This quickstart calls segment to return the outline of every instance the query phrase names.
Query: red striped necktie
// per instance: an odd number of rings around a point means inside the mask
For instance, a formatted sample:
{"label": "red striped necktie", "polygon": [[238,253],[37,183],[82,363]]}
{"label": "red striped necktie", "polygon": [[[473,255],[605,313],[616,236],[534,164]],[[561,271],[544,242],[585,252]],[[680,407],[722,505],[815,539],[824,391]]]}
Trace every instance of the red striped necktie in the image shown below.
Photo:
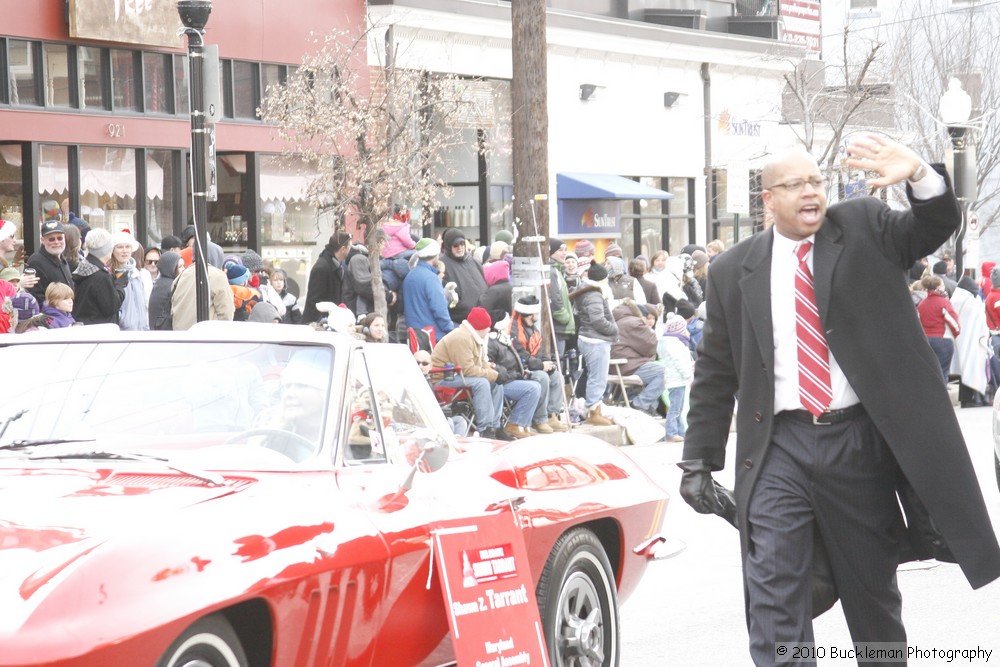
{"label": "red striped necktie", "polygon": [[796,328],[798,343],[798,356],[800,400],[809,412],[818,416],[828,409],[832,399],[828,346],[823,331],[817,308],[812,274],[805,260],[813,244],[807,240],[801,244],[796,251],[798,263],[795,275]]}

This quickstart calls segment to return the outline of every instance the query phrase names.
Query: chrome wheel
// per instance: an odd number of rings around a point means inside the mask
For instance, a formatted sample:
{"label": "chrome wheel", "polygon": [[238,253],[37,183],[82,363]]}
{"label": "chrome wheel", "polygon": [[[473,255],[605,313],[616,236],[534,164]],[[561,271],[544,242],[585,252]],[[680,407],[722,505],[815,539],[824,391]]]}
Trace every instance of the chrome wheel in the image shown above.
{"label": "chrome wheel", "polygon": [[600,542],[592,532],[586,529],[575,529],[562,536],[557,542],[545,566],[537,591],[539,605],[551,662],[556,667],[613,667],[618,665],[620,653],[619,634],[619,621],[616,592],[610,564]]}

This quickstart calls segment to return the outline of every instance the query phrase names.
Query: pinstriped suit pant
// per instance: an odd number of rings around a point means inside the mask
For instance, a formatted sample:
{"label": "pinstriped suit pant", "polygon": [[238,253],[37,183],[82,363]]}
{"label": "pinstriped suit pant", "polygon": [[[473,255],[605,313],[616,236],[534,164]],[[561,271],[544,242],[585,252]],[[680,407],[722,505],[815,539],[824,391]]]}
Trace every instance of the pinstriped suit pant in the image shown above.
{"label": "pinstriped suit pant", "polygon": [[[897,465],[885,441],[867,415],[829,426],[806,423],[778,414],[775,419],[773,438],[751,495],[748,510],[749,547],[744,573],[747,588],[751,655],[756,665],[776,665],[775,642],[813,642],[811,570],[815,530],[825,546],[853,642],[906,642],[901,616],[901,599],[896,581],[902,518],[895,493]],[[782,664],[811,665],[815,661]]]}

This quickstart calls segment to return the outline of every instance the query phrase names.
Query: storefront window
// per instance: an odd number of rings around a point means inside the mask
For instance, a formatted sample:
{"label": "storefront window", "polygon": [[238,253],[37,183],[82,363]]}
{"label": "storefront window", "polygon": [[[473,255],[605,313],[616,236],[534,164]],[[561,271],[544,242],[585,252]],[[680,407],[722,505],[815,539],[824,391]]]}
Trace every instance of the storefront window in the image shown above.
{"label": "storefront window", "polygon": [[173,233],[174,208],[174,151],[151,149],[146,151],[146,174],[147,192],[146,209],[148,221],[146,247],[159,246],[165,236]]}
{"label": "storefront window", "polygon": [[8,44],[8,72],[10,103],[14,105],[38,105],[39,101],[36,94],[36,78],[34,54],[34,50],[38,45],[33,42],[23,40],[9,39]]}
{"label": "storefront window", "polygon": [[0,149],[0,218],[12,222],[17,228],[16,239],[24,239],[22,200],[23,202],[23,185],[21,172],[22,162],[22,150],[20,144],[1,144]]}
{"label": "storefront window", "polygon": [[289,291],[298,296],[304,296],[308,272],[333,230],[333,216],[319,212],[319,208],[306,197],[307,185],[319,176],[316,166],[297,158],[273,155],[263,155],[259,157],[260,173],[260,194],[262,257],[273,266],[285,270],[289,279]]}
{"label": "storefront window", "polygon": [[102,49],[92,47],[78,46],[78,63],[81,89],[80,94],[80,104],[83,109],[107,109],[105,89],[105,63]]}
{"label": "storefront window", "polygon": [[182,114],[186,115],[190,113],[189,100],[189,90],[187,60],[187,56],[174,56],[173,60],[174,78],[175,110],[177,114]]}
{"label": "storefront window", "polygon": [[113,93],[113,108],[117,111],[141,111],[140,104],[139,86],[137,84],[137,73],[135,61],[135,52],[127,50],[113,49],[111,53],[111,58]]}
{"label": "storefront window", "polygon": [[243,202],[246,189],[246,167],[247,155],[242,153],[219,154],[217,164],[217,201],[208,203],[208,230],[212,240],[225,248],[245,250],[248,240],[248,222],[244,216]]}
{"label": "storefront window", "polygon": [[41,144],[39,148],[38,181],[39,192],[38,211],[42,210],[44,201],[54,200],[61,205],[65,201],[67,210],[69,193],[68,186],[68,148],[65,146]]}
{"label": "storefront window", "polygon": [[45,102],[47,106],[60,107],[71,107],[69,64],[69,46],[57,44],[44,44],[44,60]]}
{"label": "storefront window", "polygon": [[232,61],[233,95],[233,109],[235,118],[248,119],[257,119],[257,86],[256,82],[257,76],[257,69],[255,63],[239,61]]}
{"label": "storefront window", "polygon": [[135,232],[136,197],[136,178],[135,149],[129,148],[84,146],[80,148],[81,216],[94,228],[101,227],[113,232],[127,228]]}
{"label": "storefront window", "polygon": [[145,107],[146,113],[158,113],[167,114],[171,112],[170,101],[171,81],[167,75],[170,56],[156,53],[144,53],[143,58],[143,76]]}

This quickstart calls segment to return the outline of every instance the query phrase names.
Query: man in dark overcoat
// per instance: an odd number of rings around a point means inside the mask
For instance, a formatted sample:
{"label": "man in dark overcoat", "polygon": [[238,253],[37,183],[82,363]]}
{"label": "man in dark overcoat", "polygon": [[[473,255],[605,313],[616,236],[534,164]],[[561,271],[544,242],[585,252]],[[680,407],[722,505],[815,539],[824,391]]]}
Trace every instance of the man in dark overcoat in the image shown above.
{"label": "man in dark overcoat", "polygon": [[346,269],[344,263],[351,249],[351,236],[343,231],[336,231],[331,237],[311,269],[308,280],[306,301],[303,312],[303,321],[307,323],[317,322],[324,316],[317,308],[317,304],[323,302],[342,303]]}
{"label": "man in dark overcoat", "polygon": [[[736,422],[736,521],[740,529],[751,658],[758,666],[783,662],[775,644],[812,642],[813,595],[813,559],[827,561],[854,642],[906,642],[895,570],[902,560],[934,558],[956,561],[975,589],[1000,576],[1000,552],[966,446],[936,360],[922,332],[907,286],[906,271],[921,257],[933,254],[960,224],[960,208],[942,167],[926,165],[911,149],[874,134],[849,145],[847,166],[877,174],[868,185],[883,188],[906,180],[911,209],[897,212],[872,196],[847,200],[826,208],[825,184],[815,160],[802,150],[777,156],[762,170],[763,202],[775,221],[772,228],[746,240],[719,256],[709,272],[706,323],[696,366],[682,463],[681,496],[700,513],[724,513],[710,473],[723,468],[734,403],[738,403]],[[828,392],[814,390],[821,404],[799,392],[811,383],[801,358],[798,270],[808,278],[828,351]]]}

